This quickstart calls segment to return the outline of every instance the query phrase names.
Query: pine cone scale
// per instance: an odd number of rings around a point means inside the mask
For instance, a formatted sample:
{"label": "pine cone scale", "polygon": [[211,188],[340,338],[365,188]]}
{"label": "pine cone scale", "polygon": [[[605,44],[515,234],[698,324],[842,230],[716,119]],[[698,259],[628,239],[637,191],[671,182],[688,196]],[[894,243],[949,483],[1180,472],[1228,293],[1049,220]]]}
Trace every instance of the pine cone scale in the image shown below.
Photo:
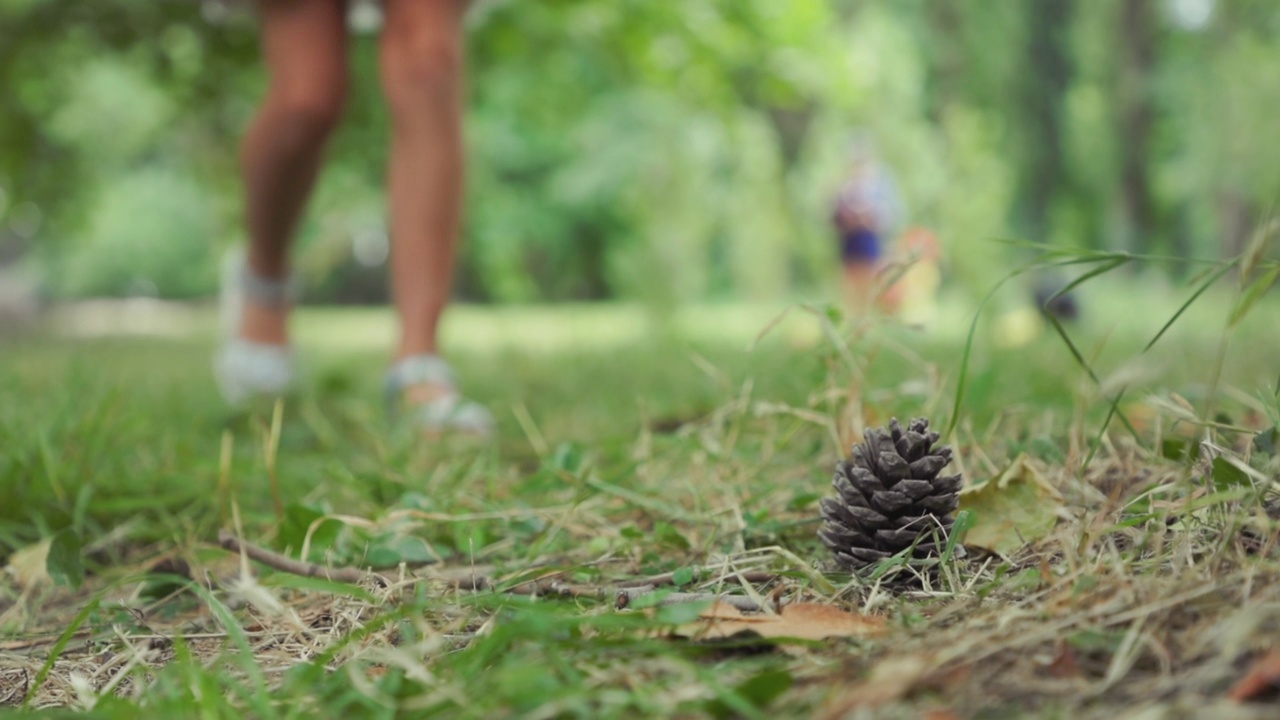
{"label": "pine cone scale", "polygon": [[904,530],[878,530],[876,533],[876,539],[879,543],[881,547],[887,547],[896,550],[901,550],[911,546],[919,536],[918,531],[908,529]]}
{"label": "pine cone scale", "polygon": [[852,506],[846,509],[849,514],[853,517],[853,523],[849,525],[851,528],[862,527],[873,529],[877,529],[890,526],[892,520],[870,508],[865,508]]}
{"label": "pine cone scale", "polygon": [[908,465],[909,473],[912,478],[926,478],[935,477],[949,462],[951,458],[938,455],[931,455],[912,462]]}
{"label": "pine cone scale", "polygon": [[860,566],[864,566],[891,557],[892,553],[866,548],[850,548],[848,553],[837,553]]}
{"label": "pine cone scale", "polygon": [[929,443],[927,437],[917,432],[908,431],[903,441],[906,451],[902,453],[905,458],[913,462],[922,458],[928,450]]}
{"label": "pine cone scale", "polygon": [[911,465],[895,450],[891,452],[881,452],[878,458],[878,466],[882,477],[891,481],[895,481],[907,478],[912,471]]}
{"label": "pine cone scale", "polygon": [[894,486],[895,491],[901,492],[909,497],[913,500],[917,500],[934,492],[936,488],[934,484],[926,480],[905,479],[901,481]]}
{"label": "pine cone scale", "polygon": [[847,528],[853,528],[858,524],[858,520],[853,516],[847,506],[841,504],[838,499],[830,498],[825,498],[820,503],[820,508],[821,516],[830,524]]}
{"label": "pine cone scale", "polygon": [[954,511],[958,506],[958,498],[953,495],[945,495],[943,496],[935,496],[922,499],[917,503],[920,507],[939,514],[945,514]]}
{"label": "pine cone scale", "polygon": [[892,515],[905,508],[910,506],[913,502],[911,498],[905,494],[894,491],[887,491],[873,495],[869,500],[874,509],[887,516]]}
{"label": "pine cone scale", "polygon": [[868,545],[872,543],[872,538],[864,534],[844,528],[826,527],[819,530],[819,537],[827,547],[836,550],[852,544]]}
{"label": "pine cone scale", "polygon": [[869,507],[869,505],[866,492],[854,486],[852,482],[845,476],[837,474],[833,480],[833,485],[839,494],[841,499],[848,505],[854,505],[864,507]]}
{"label": "pine cone scale", "polygon": [[946,476],[938,478],[933,482],[934,488],[934,494],[940,494],[957,493],[961,488],[963,483],[961,474],[950,476]]}
{"label": "pine cone scale", "polygon": [[852,467],[849,472],[845,477],[857,488],[864,494],[867,495],[885,491],[887,488],[871,472],[864,468],[858,467]]}

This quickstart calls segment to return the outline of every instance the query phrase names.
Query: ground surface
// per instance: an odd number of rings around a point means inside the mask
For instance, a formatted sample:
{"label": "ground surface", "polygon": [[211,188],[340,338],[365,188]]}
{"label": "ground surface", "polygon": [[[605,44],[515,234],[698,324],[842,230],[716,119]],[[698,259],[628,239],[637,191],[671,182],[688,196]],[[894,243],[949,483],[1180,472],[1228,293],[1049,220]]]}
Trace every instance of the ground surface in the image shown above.
{"label": "ground surface", "polygon": [[[300,342],[310,359],[306,392],[285,404],[277,427],[270,406],[234,416],[219,404],[207,371],[211,317],[201,309],[103,306],[62,313],[47,334],[6,341],[0,360],[0,557],[55,536],[51,557],[18,553],[0,580],[0,706],[90,708],[103,717],[221,717],[444,715],[470,717],[1274,717],[1280,624],[1280,558],[1266,504],[1275,469],[1257,435],[1277,422],[1275,304],[1265,304],[1225,337],[1229,298],[1207,295],[1149,353],[1141,351],[1189,291],[1151,287],[1129,296],[1121,282],[1086,298],[1084,321],[1069,330],[1102,385],[1093,382],[1050,328],[1017,347],[1002,347],[1027,324],[1012,316],[980,326],[952,443],[971,487],[1005,473],[1008,499],[1032,487],[1034,503],[976,505],[974,535],[1046,508],[1051,522],[991,554],[976,546],[918,582],[891,568],[862,579],[839,571],[814,536],[834,465],[866,425],[925,414],[943,429],[951,419],[971,307],[952,302],[933,328],[826,326],[821,313],[740,307],[690,308],[669,324],[619,306],[511,310],[457,309],[446,332],[469,393],[496,410],[501,430],[495,443],[427,442],[398,433],[381,412],[378,371],[392,327],[388,314],[371,311],[308,311],[299,318]],[[810,601],[872,618],[847,636],[806,643],[683,639],[706,629],[706,603],[617,610],[618,590],[655,579],[662,590],[740,595],[770,608]],[[282,555],[338,566],[374,566],[388,584],[349,585],[272,570],[217,546],[220,528]],[[1123,414],[1098,441],[1113,396],[1124,387]],[[1211,435],[1195,421],[1208,413],[1220,426]]]}

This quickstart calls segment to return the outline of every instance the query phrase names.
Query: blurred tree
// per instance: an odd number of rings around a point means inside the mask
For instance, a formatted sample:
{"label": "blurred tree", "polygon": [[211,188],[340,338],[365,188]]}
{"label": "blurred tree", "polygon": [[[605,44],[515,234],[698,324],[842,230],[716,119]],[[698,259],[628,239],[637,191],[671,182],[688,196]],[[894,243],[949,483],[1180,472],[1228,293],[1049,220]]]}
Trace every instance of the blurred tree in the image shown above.
{"label": "blurred tree", "polygon": [[1155,250],[1152,236],[1159,229],[1156,206],[1152,191],[1149,173],[1155,130],[1155,110],[1153,81],[1157,49],[1156,7],[1154,0],[1124,0],[1122,4],[1119,43],[1122,61],[1119,69],[1117,101],[1119,105],[1122,190],[1124,213],[1123,244],[1140,253],[1149,253]]}
{"label": "blurred tree", "polygon": [[1045,242],[1054,239],[1050,233],[1051,213],[1069,181],[1065,168],[1063,141],[1064,100],[1072,80],[1072,64],[1069,55],[1068,42],[1073,16],[1074,0],[1034,0],[1022,4],[1026,26],[1026,72],[1021,73],[1018,84],[1022,98],[1021,111],[1014,116],[1014,126],[1020,130],[1022,152],[1025,158],[1022,173],[1024,180],[1021,202],[1024,208],[1026,233],[1034,242]]}

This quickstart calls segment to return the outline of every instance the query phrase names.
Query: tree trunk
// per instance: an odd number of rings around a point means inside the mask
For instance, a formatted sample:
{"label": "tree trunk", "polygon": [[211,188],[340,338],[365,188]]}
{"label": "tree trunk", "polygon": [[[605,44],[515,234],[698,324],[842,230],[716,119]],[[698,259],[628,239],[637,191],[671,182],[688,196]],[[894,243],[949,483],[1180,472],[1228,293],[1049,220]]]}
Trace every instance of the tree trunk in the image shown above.
{"label": "tree trunk", "polygon": [[1064,99],[1071,77],[1072,70],[1067,47],[1074,0],[1036,0],[1028,4],[1029,12],[1028,52],[1030,68],[1023,83],[1027,121],[1026,140],[1027,164],[1024,202],[1026,222],[1032,241],[1047,241],[1052,232],[1049,223],[1052,203],[1064,184],[1065,167],[1062,145],[1062,122]]}
{"label": "tree trunk", "polygon": [[957,1],[928,2],[926,10],[929,29],[928,57],[930,62],[928,102],[927,114],[931,122],[941,124],[946,109],[960,95],[965,74],[965,51],[962,33],[963,9]]}
{"label": "tree trunk", "polygon": [[1215,200],[1219,240],[1222,258],[1227,259],[1240,255],[1245,249],[1256,215],[1248,200],[1238,192],[1228,189],[1222,189],[1217,193]]}
{"label": "tree trunk", "polygon": [[1121,10],[1121,69],[1119,83],[1120,126],[1122,159],[1121,188],[1127,246],[1140,253],[1151,251],[1158,222],[1156,206],[1152,195],[1148,164],[1155,112],[1151,89],[1151,76],[1156,60],[1156,10],[1153,0],[1124,0]]}

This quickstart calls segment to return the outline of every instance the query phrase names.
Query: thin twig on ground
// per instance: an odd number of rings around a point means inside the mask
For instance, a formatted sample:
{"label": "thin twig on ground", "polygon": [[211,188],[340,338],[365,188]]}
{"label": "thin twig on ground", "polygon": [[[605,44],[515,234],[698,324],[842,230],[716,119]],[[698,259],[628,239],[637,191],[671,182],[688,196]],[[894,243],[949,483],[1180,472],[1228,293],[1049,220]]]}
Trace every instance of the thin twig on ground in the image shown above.
{"label": "thin twig on ground", "polygon": [[[602,587],[577,585],[564,582],[554,578],[542,578],[522,582],[507,588],[503,592],[516,595],[540,596],[556,596],[578,598],[593,598],[597,599],[605,597],[607,589]],[[450,588],[459,590],[474,591],[497,590],[501,584],[484,575],[471,578],[460,578],[447,581]]]}
{"label": "thin twig on ground", "polygon": [[218,542],[221,547],[231,552],[242,553],[249,558],[280,571],[305,577],[314,577],[354,584],[358,584],[368,579],[375,580],[384,586],[389,584],[385,578],[371,572],[352,567],[327,567],[313,563],[296,560],[270,550],[240,539],[225,529],[219,531]]}
{"label": "thin twig on ground", "polygon": [[[720,602],[745,612],[759,612],[763,609],[757,601],[747,596],[735,595],[719,595],[712,593],[670,593],[659,600],[657,605],[666,605],[695,602]],[[629,607],[638,598],[657,592],[657,588],[650,585],[641,587],[623,588],[618,591],[615,598],[615,607],[620,610]]]}
{"label": "thin twig on ground", "polygon": [[[616,584],[621,588],[638,588],[646,586],[666,586],[675,585],[675,572],[670,572],[648,577],[622,581]],[[740,578],[748,583],[759,584],[771,582],[780,578],[779,574],[762,571],[749,571],[737,574],[731,573],[726,573],[716,580]]]}
{"label": "thin twig on ground", "polygon": [[[352,567],[329,567],[293,559],[238,538],[231,531],[221,530],[218,537],[220,547],[229,551],[243,554],[249,558],[280,571],[306,577],[315,577],[356,584],[372,578],[386,588],[390,584],[387,579],[372,572]],[[501,591],[509,594],[535,596],[553,596],[600,599],[608,596],[609,588],[602,586],[591,586],[566,583],[553,575],[517,583]],[[668,573],[651,577],[628,580],[616,584],[615,604],[620,609],[626,607],[638,597],[654,592],[660,586],[671,586],[675,584],[673,573]],[[712,593],[674,593],[663,598],[660,604],[719,600],[744,611],[757,612],[763,609],[756,600],[745,596],[719,595]],[[447,586],[453,589],[467,591],[496,590],[502,584],[487,576],[476,576],[446,579]],[[732,576],[753,583],[765,583],[779,579],[777,574],[765,572],[747,572]]]}

